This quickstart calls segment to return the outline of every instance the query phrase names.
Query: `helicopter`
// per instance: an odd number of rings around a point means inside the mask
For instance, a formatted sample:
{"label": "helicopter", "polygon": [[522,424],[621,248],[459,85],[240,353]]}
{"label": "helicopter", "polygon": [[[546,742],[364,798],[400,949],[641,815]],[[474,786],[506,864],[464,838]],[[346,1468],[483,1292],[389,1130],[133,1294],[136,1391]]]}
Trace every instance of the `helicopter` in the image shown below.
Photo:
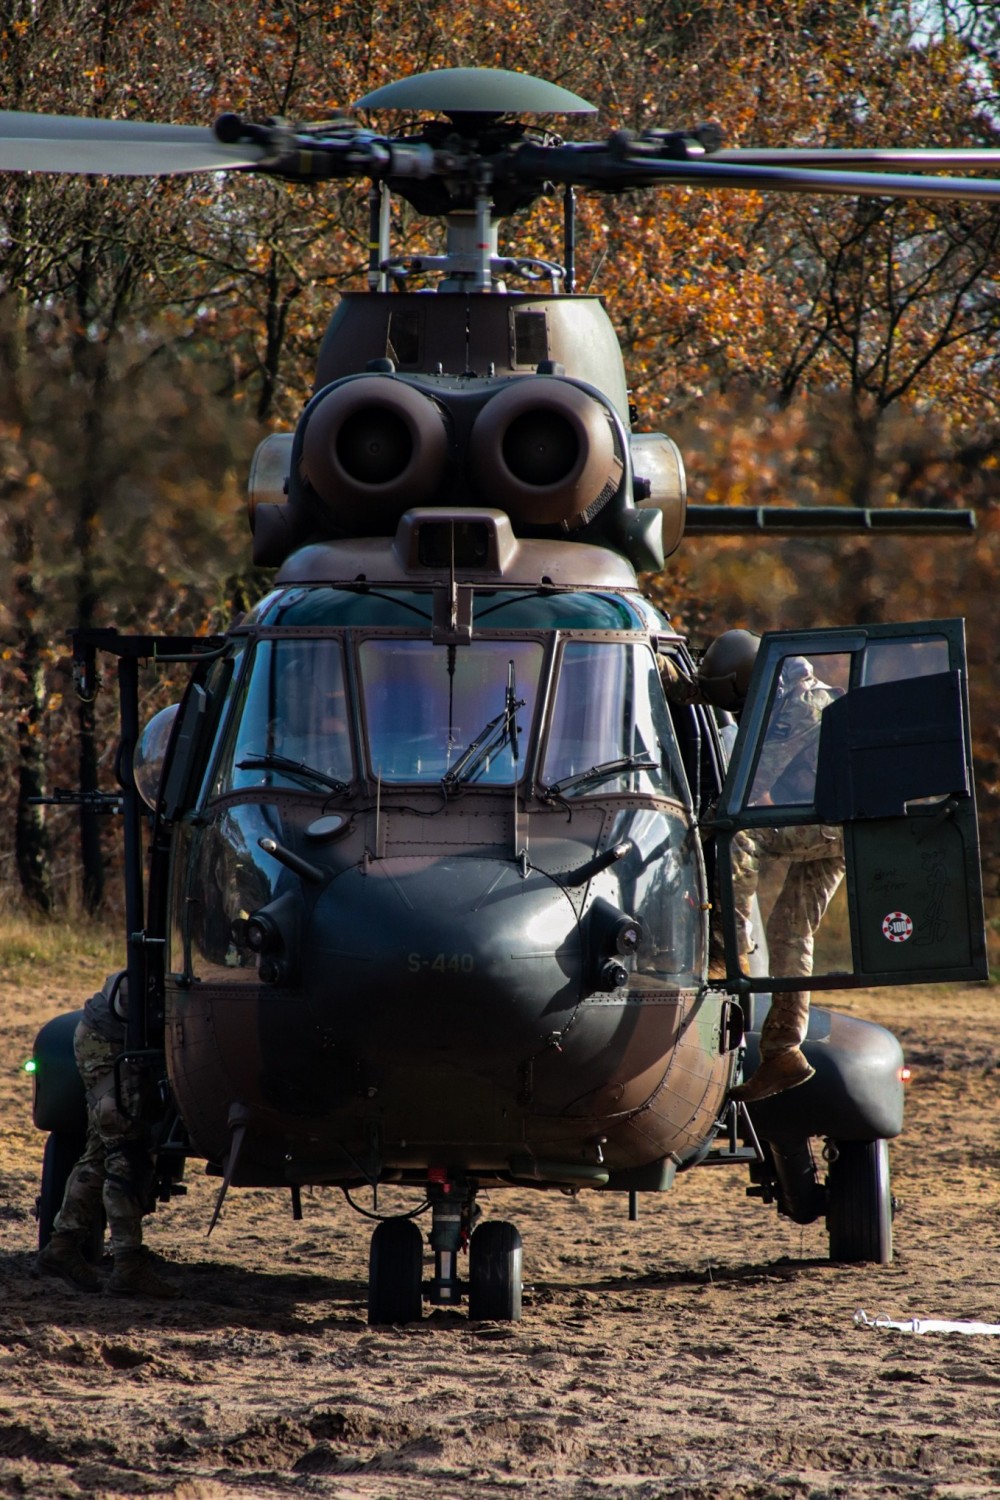
{"label": "helicopter", "polygon": [[[543,80],[495,69],[440,69],[375,89],[356,107],[405,112],[413,123],[391,135],[343,119],[312,128],[222,116],[212,129],[0,114],[0,169],[138,175],[220,170],[369,183],[371,248],[366,289],[342,295],[319,349],[314,387],[293,432],[271,433],[256,451],[248,484],[254,563],[277,570],[270,591],[220,637],[122,635],[113,629],[73,631],[76,687],[85,698],[97,693],[99,657],[118,662],[118,791],[105,797],[122,811],[129,1009],[126,1064],[164,1081],[156,1141],[159,1200],[169,1201],[193,1157],[221,1180],[213,1226],[231,1189],[284,1188],[298,1218],[303,1186],[372,1193],[368,1320],[375,1325],[419,1319],[426,1301],[507,1322],[522,1316],[523,1245],[516,1224],[480,1215],[480,1191],[616,1192],[637,1203],[695,1167],[742,1166],[753,1194],[800,1224],[826,1219],[833,1260],[889,1262],[893,1249],[887,1142],[902,1131],[904,1058],[898,1040],[883,1027],[814,1004],[805,1049],[816,1075],[793,1091],[745,1106],[730,1091],[755,1065],[769,997],[803,982],[772,971],[761,931],[750,963],[742,956],[732,866],[741,833],[824,824],[843,828],[847,891],[840,934],[808,983],[816,990],[988,977],[961,620],[765,633],[739,720],[707,703],[668,700],[661,663],[691,682],[699,665],[687,641],[638,586],[690,533],[826,534],[968,530],[966,512],[689,505],[682,456],[667,434],[634,432],[622,355],[602,299],[575,290],[574,194],[664,186],[888,196],[1000,198],[1000,180],[932,176],[943,169],[996,171],[1000,152],[726,150],[711,128],[571,142],[522,118],[594,113],[586,100]],[[86,1125],[68,1012],[43,1026],[34,1049],[34,1121],[48,1135],[38,1213],[43,1245]],[[804,658],[839,690],[823,716],[808,787],[784,799],[759,796],[754,771],[773,724],[785,664]],[[561,261],[500,253],[501,220],[561,190]],[[143,662],[189,665],[183,701],[141,726],[137,675]],[[445,222],[444,252],[409,256],[391,246],[391,197]],[[387,1183],[415,1194],[413,1212],[380,1217],[376,1194]],[[713,930],[722,940],[725,973],[709,969]],[[409,290],[416,275],[437,277],[433,292]],[[424,1212],[434,1273],[424,1280]]]}

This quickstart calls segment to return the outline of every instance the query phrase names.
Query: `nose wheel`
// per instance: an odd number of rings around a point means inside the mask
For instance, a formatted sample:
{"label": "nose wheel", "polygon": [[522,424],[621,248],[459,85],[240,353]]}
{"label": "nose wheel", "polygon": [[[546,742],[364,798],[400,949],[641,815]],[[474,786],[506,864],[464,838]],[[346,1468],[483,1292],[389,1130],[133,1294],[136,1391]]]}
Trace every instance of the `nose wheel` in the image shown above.
{"label": "nose wheel", "polygon": [[[475,1203],[475,1186],[451,1181],[442,1176],[431,1179],[428,1190],[433,1215],[428,1240],[434,1255],[434,1276],[426,1285],[428,1300],[436,1306],[458,1306],[467,1290],[469,1316],[471,1320],[518,1321],[522,1315],[522,1240],[514,1224],[492,1220],[473,1229],[479,1211]],[[423,1271],[423,1243],[420,1231],[412,1218],[398,1217],[381,1221],[372,1235],[369,1259],[368,1324],[374,1326],[415,1321],[422,1317]],[[467,1284],[458,1275],[458,1254],[469,1249],[469,1272]]]}
{"label": "nose wheel", "polygon": [[422,1284],[423,1250],[421,1233],[414,1221],[407,1218],[390,1218],[379,1224],[372,1235],[369,1262],[368,1324],[372,1326],[415,1321],[422,1317]]}
{"label": "nose wheel", "polygon": [[478,1227],[471,1238],[469,1256],[469,1277],[468,1290],[469,1316],[472,1320],[519,1321],[521,1317],[522,1291],[522,1240],[517,1228],[509,1222],[491,1221]]}

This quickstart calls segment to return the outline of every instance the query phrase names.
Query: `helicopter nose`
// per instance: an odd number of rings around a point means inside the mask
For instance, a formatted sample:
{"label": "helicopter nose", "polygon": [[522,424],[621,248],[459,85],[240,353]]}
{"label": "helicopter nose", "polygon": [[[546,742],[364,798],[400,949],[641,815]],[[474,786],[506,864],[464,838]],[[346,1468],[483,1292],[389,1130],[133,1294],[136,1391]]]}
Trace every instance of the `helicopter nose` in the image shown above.
{"label": "helicopter nose", "polygon": [[313,911],[303,950],[311,958],[303,976],[313,1007],[322,1011],[322,1024],[357,1055],[416,1063],[431,1054],[479,1072],[508,1067],[532,1055],[566,1025],[581,996],[583,948],[575,911],[563,889],[535,870],[524,876],[515,862],[463,857],[451,859],[392,858],[345,872],[324,891]]}

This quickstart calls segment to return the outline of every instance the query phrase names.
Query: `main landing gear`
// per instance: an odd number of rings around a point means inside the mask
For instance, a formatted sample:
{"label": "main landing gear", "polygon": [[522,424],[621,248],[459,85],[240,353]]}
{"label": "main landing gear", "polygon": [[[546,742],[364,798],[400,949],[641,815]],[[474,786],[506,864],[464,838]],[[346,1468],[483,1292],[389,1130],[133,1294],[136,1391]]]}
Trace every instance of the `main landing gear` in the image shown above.
{"label": "main landing gear", "polygon": [[764,1142],[758,1159],[750,1163],[751,1186],[746,1193],[776,1205],[780,1213],[800,1224],[812,1223],[825,1215],[831,1261],[851,1264],[866,1263],[889,1265],[893,1257],[893,1219],[895,1203],[891,1190],[887,1139],[856,1141],[828,1139],[822,1153],[827,1166],[826,1183],[820,1181],[820,1172],[810,1141]]}
{"label": "main landing gear", "polygon": [[[480,1213],[476,1201],[477,1183],[450,1178],[444,1172],[432,1174],[427,1188],[432,1217],[428,1240],[434,1255],[434,1276],[425,1286],[429,1302],[438,1306],[457,1306],[467,1290],[469,1318],[473,1320],[519,1321],[521,1314],[522,1290],[522,1241],[514,1224],[494,1220],[475,1227]],[[419,1320],[422,1314],[423,1237],[413,1218],[399,1217],[382,1220],[372,1235],[369,1264],[368,1324],[374,1326]],[[463,1282],[458,1273],[458,1256],[467,1249],[469,1255],[468,1282]]]}

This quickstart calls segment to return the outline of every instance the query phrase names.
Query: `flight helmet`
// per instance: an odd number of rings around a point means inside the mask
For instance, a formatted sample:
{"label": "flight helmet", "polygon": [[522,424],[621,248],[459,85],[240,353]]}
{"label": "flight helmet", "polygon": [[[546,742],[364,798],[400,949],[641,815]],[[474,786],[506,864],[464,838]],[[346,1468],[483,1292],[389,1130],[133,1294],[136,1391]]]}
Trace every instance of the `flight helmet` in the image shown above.
{"label": "flight helmet", "polygon": [[698,668],[697,681],[701,697],[714,707],[737,712],[745,701],[760,641],[756,634],[742,629],[734,629],[721,634],[707,649]]}

